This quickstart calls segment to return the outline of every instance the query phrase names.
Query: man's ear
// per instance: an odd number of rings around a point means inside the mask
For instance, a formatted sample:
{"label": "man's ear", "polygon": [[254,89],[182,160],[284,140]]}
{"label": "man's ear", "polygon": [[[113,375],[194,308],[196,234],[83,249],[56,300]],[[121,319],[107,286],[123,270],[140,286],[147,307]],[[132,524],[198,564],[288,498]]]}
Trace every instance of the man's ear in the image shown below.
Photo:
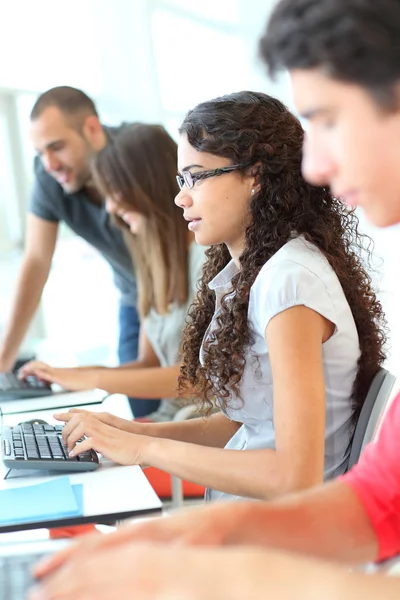
{"label": "man's ear", "polygon": [[96,144],[92,142],[95,142],[102,133],[103,129],[98,117],[95,115],[89,115],[85,120],[83,124],[82,131],[85,138],[93,145]]}

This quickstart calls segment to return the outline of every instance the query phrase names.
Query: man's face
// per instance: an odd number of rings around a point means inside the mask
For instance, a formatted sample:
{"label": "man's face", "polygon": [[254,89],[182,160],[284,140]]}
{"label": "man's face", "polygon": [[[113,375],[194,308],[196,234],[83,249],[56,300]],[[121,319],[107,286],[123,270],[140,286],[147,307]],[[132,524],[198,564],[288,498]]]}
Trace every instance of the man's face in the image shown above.
{"label": "man's face", "polygon": [[63,188],[68,193],[73,193],[81,189],[90,179],[90,160],[93,154],[93,148],[85,136],[72,125],[57,107],[48,107],[38,118],[31,122],[30,136],[34,146],[43,163],[45,169]]}
{"label": "man's face", "polygon": [[308,123],[304,145],[303,172],[305,179],[316,185],[330,185],[332,193],[352,206],[360,206],[372,224],[382,227],[400,222],[400,108],[392,112],[384,111],[375,101],[368,92],[360,86],[341,82],[329,78],[316,70],[292,70],[291,75],[295,104],[299,113]]}

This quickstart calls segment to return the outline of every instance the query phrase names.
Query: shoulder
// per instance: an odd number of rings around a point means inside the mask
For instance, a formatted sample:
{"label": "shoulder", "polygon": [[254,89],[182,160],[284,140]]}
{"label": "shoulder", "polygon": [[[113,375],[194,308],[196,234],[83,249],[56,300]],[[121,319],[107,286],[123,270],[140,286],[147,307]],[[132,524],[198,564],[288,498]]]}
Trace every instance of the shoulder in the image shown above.
{"label": "shoulder", "polygon": [[361,456],[359,462],[346,474],[339,479],[352,488],[365,510],[375,531],[379,544],[379,561],[400,553],[400,514],[398,510],[400,499],[400,472],[399,463],[400,441],[399,437],[400,425],[400,395],[397,395],[383,419],[383,423],[377,440],[368,445]]}
{"label": "shoulder", "polygon": [[342,292],[341,287],[335,273],[322,253],[316,246],[307,242],[302,238],[295,238],[284,245],[261,269],[251,289],[250,302],[250,308],[261,331],[265,331],[266,326],[272,317],[289,308],[300,305],[311,308],[336,324],[334,296]]}
{"label": "shoulder", "polygon": [[284,268],[290,267],[294,270],[298,269],[300,273],[304,269],[314,271],[317,276],[328,272],[333,274],[333,271],[324,255],[317,246],[307,241],[301,236],[299,236],[289,241],[276,252],[265,264],[261,270],[259,276],[277,267]]}
{"label": "shoulder", "polygon": [[259,288],[267,286],[271,293],[283,288],[292,290],[305,283],[309,284],[312,281],[319,280],[323,285],[328,286],[331,279],[337,280],[336,274],[321,251],[314,245],[300,237],[289,241],[264,264],[259,273],[252,287],[256,293]]}
{"label": "shoulder", "polygon": [[400,440],[399,436],[400,426],[400,394],[396,395],[383,417],[381,425],[374,441],[368,445],[362,454],[359,461],[348,474],[341,478],[349,482],[357,480],[364,479],[368,480],[373,486],[374,478],[374,471],[378,471],[387,475],[391,470],[393,475],[396,475],[396,488],[400,499],[400,470],[398,460],[400,449]]}

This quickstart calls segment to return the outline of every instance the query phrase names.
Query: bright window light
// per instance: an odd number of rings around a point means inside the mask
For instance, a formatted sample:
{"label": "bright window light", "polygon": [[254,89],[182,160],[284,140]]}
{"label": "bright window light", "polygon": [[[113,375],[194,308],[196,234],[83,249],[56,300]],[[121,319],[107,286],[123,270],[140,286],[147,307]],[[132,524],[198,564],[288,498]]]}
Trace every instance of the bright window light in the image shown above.
{"label": "bright window light", "polygon": [[240,18],[239,7],[240,1],[238,0],[165,0],[164,5],[168,5],[172,7],[180,9],[186,13],[192,13],[193,15],[202,17],[208,21],[219,21],[224,23],[237,24]]}
{"label": "bright window light", "polygon": [[[205,26],[191,19],[181,17],[164,10],[157,10],[153,15],[152,26],[155,57],[158,74],[161,99],[164,110],[168,112],[183,113],[198,103],[216,96],[240,90],[241,73],[246,73],[247,66],[242,36]],[[171,31],[174,38],[174,43],[171,43]]]}

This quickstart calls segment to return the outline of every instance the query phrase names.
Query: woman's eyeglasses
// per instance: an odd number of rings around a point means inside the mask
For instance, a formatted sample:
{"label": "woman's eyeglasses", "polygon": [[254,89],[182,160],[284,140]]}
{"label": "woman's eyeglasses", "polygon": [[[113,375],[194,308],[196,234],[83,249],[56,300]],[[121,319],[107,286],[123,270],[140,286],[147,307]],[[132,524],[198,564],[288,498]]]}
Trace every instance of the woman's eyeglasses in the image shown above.
{"label": "woman's eyeglasses", "polygon": [[194,187],[195,183],[199,180],[222,175],[229,172],[237,170],[246,168],[250,163],[246,163],[244,164],[231,165],[229,166],[220,168],[192,173],[189,171],[183,171],[181,176],[179,173],[176,177],[180,190],[185,186],[190,189]]}

